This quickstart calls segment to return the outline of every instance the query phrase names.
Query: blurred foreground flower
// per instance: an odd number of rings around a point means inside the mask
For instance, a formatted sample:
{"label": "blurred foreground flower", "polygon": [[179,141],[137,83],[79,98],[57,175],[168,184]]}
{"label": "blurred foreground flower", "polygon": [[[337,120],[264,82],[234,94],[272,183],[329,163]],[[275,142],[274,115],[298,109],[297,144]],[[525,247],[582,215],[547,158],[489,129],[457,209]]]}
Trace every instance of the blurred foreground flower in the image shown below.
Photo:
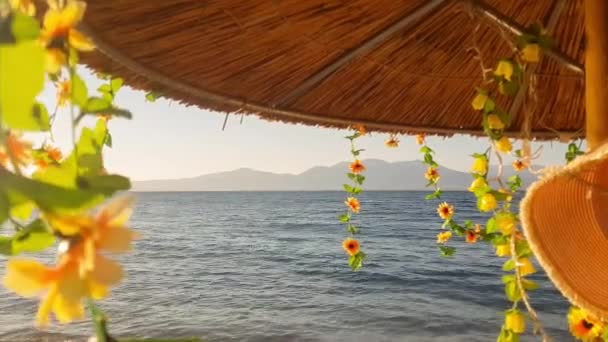
{"label": "blurred foreground flower", "polygon": [[596,318],[588,314],[583,310],[577,307],[571,307],[568,314],[568,322],[570,331],[576,338],[586,342],[596,341],[602,333],[603,329],[601,322]]}
{"label": "blurred foreground flower", "polygon": [[132,240],[136,237],[136,233],[124,225],[130,216],[132,201],[131,197],[122,197],[113,201],[103,208],[95,215],[66,216],[56,215],[46,215],[47,219],[53,228],[63,239],[59,245],[58,263],[54,266],[46,266],[34,260],[14,259],[7,262],[7,270],[4,280],[5,287],[19,295],[26,297],[41,295],[42,299],[38,312],[36,321],[39,326],[47,325],[49,316],[52,312],[60,323],[67,323],[84,317],[83,299],[90,298],[98,300],[107,296],[109,287],[116,284],[122,279],[123,273],[120,264],[101,255],[100,251],[120,253],[130,250]]}

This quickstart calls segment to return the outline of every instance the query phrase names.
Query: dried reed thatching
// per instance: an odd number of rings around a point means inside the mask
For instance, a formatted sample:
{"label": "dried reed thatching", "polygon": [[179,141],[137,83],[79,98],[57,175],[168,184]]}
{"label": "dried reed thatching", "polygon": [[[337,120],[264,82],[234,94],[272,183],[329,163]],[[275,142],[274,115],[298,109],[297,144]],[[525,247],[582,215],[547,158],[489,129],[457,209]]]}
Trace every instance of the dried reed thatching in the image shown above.
{"label": "dried reed thatching", "polygon": [[[510,55],[509,38],[532,23],[541,22],[555,39],[555,49],[530,71],[536,75],[535,85],[521,90],[515,100],[501,105],[512,112],[515,118],[508,133],[517,136],[529,124],[531,137],[550,139],[584,135],[584,79],[582,70],[584,30],[581,0],[496,0],[474,1],[452,0],[200,0],[170,0],[166,1],[116,0],[112,1],[89,1],[88,15],[83,28],[97,43],[99,51],[85,58],[85,62],[98,70],[124,77],[127,83],[136,88],[157,91],[171,98],[212,110],[256,114],[266,119],[335,127],[363,124],[370,130],[448,135],[455,133],[480,134],[480,116],[469,106],[475,87],[482,83],[480,66],[472,47],[477,46],[490,68],[498,56]],[[530,89],[534,90],[536,97],[530,95]]]}

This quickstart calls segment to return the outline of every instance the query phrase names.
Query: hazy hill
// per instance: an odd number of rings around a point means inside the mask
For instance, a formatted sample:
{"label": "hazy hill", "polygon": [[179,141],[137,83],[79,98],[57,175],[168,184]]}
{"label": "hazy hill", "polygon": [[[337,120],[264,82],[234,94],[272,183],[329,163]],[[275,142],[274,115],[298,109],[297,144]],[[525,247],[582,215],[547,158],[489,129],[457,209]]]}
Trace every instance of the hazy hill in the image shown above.
{"label": "hazy hill", "polygon": [[[342,184],[349,181],[345,175],[348,170],[348,162],[343,162],[328,167],[320,166],[314,167],[300,174],[281,174],[252,170],[254,169],[243,168],[231,171],[209,174],[191,178],[163,180],[137,181],[133,182],[133,191],[278,191],[300,190],[305,191],[328,190],[342,190]],[[364,186],[365,190],[423,190],[425,185],[424,173],[427,167],[419,161],[388,162],[381,160],[369,159],[363,161],[368,168],[365,174],[367,178]],[[471,176],[467,173],[440,167],[441,185],[444,190],[462,190],[467,188],[471,181]],[[522,175],[527,185],[534,178],[528,172]]]}

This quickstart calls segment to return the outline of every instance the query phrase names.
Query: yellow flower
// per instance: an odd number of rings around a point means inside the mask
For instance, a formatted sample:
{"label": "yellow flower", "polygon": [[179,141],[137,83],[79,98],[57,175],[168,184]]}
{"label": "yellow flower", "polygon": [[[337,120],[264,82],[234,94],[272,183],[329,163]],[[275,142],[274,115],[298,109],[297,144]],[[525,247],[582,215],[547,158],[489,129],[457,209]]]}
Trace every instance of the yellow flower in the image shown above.
{"label": "yellow flower", "polygon": [[502,136],[498,141],[496,141],[495,145],[498,151],[503,153],[507,153],[511,151],[512,150],[512,146],[510,141],[506,136]]}
{"label": "yellow flower", "polygon": [[527,168],[528,166],[526,163],[521,160],[517,160],[513,162],[512,165],[515,171],[521,171]]}
{"label": "yellow flower", "polygon": [[528,44],[521,50],[522,59],[527,62],[532,63],[536,63],[538,62],[540,58],[540,54],[541,50],[539,45],[537,44]]}
{"label": "yellow flower", "polygon": [[488,170],[488,162],[487,157],[483,156],[479,157],[476,157],[473,164],[471,168],[471,172],[482,176],[486,174]]}
{"label": "yellow flower", "polygon": [[385,141],[385,146],[391,148],[395,148],[399,146],[399,140],[396,136],[392,135]]}
{"label": "yellow flower", "polygon": [[536,270],[530,259],[526,258],[522,258],[517,261],[517,266],[522,277],[523,276],[524,276],[532,274],[536,272]]}
{"label": "yellow flower", "polygon": [[517,310],[508,310],[505,315],[505,329],[510,330],[515,333],[520,334],[524,332],[526,327],[525,317],[522,313]]}
{"label": "yellow flower", "polygon": [[84,318],[84,307],[82,302],[84,298],[102,299],[107,295],[109,286],[117,284],[122,278],[122,269],[117,263],[96,253],[93,255],[95,268],[83,273],[79,263],[85,252],[81,244],[77,242],[77,246],[71,248],[65,253],[61,255],[57,267],[48,267],[34,260],[16,259],[8,261],[6,274],[4,280],[4,286],[19,295],[26,297],[41,296],[42,298],[38,311],[36,321],[39,326],[47,325],[49,316],[52,312],[60,323],[68,323],[75,320]]}
{"label": "yellow flower", "polygon": [[416,143],[419,145],[423,145],[425,142],[425,134],[420,133],[422,134],[417,134],[416,137]]}
{"label": "yellow flower", "polygon": [[56,73],[67,59],[65,52],[64,43],[67,41],[71,47],[81,51],[92,51],[94,48],[94,44],[80,32],[74,28],[83,18],[86,7],[86,3],[82,1],[70,1],[63,7],[59,5],[57,1],[49,0],[49,9],[44,16],[43,27],[41,34],[41,39],[47,48],[47,71],[51,73]]}
{"label": "yellow flower", "polygon": [[442,219],[447,220],[451,219],[454,213],[454,207],[446,202],[442,202],[437,208],[438,215],[442,218]]}
{"label": "yellow flower", "polygon": [[349,169],[350,169],[352,173],[357,174],[362,172],[365,171],[366,168],[362,162],[358,159],[357,159],[349,165]]}
{"label": "yellow flower", "polygon": [[10,161],[10,157],[14,158],[15,161],[18,166],[27,166],[31,160],[31,144],[22,140],[20,135],[11,131],[6,137],[5,146],[0,146],[0,166],[7,167]]}
{"label": "yellow flower", "polygon": [[25,14],[30,16],[34,16],[36,13],[36,8],[33,0],[10,0],[9,2],[12,9],[20,11]]}
{"label": "yellow flower", "polygon": [[346,206],[350,208],[350,210],[354,212],[355,213],[359,213],[360,209],[360,203],[357,198],[352,197],[348,197],[345,202],[344,202]]}
{"label": "yellow flower", "polygon": [[510,235],[514,233],[515,231],[517,222],[515,218],[512,214],[508,213],[501,213],[497,215],[496,216],[496,222],[497,226],[503,235]]}
{"label": "yellow flower", "polygon": [[57,93],[56,95],[59,108],[64,106],[69,102],[71,97],[70,83],[69,79],[61,82],[60,81],[57,85]]}
{"label": "yellow flower", "polygon": [[440,175],[437,169],[433,167],[428,167],[425,173],[425,178],[431,182],[435,183],[436,182],[440,179]]}
{"label": "yellow flower", "polygon": [[481,211],[488,212],[493,210],[497,208],[497,202],[495,196],[490,193],[485,194],[479,198],[479,208]]}
{"label": "yellow flower", "polygon": [[477,242],[478,235],[475,232],[468,230],[465,235],[465,241],[470,244],[473,244]]}
{"label": "yellow flower", "polygon": [[487,120],[488,127],[493,130],[503,130],[505,126],[505,125],[499,117],[495,114],[490,114],[492,115],[488,115]]}
{"label": "yellow flower", "polygon": [[356,239],[348,238],[344,240],[342,245],[344,250],[350,255],[352,256],[357,254],[360,250],[360,244]]}
{"label": "yellow flower", "polygon": [[514,67],[512,62],[507,60],[500,60],[494,72],[495,75],[500,77],[501,76],[505,78],[506,80],[511,81],[514,70]]}
{"label": "yellow flower", "polygon": [[452,236],[452,232],[450,231],[446,231],[437,234],[437,243],[439,244],[443,244],[450,240],[450,239]]}
{"label": "yellow flower", "polygon": [[477,190],[487,187],[488,185],[484,177],[476,177],[472,182],[469,188],[468,187],[468,191],[473,192],[474,192]]}
{"label": "yellow flower", "polygon": [[486,94],[478,93],[474,98],[471,103],[472,107],[476,110],[483,110],[485,106],[487,99],[488,101],[488,97]]}
{"label": "yellow flower", "polygon": [[509,244],[502,244],[496,246],[496,255],[500,257],[512,256],[511,255],[511,249]]}
{"label": "yellow flower", "polygon": [[576,338],[586,342],[594,342],[599,337],[600,337],[604,329],[603,324],[596,318],[588,314],[583,310],[577,307],[571,307],[568,314],[568,322],[570,331]]}

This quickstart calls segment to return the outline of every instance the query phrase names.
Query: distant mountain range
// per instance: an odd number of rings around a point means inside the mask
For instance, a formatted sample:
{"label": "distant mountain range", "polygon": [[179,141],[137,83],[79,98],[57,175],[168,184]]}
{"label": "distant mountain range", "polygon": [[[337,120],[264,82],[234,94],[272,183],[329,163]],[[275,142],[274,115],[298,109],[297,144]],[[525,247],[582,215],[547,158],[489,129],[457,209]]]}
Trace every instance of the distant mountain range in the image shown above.
{"label": "distant mountain range", "polygon": [[[133,191],[300,191],[342,190],[342,184],[350,182],[345,174],[348,170],[348,162],[342,162],[329,167],[317,166],[299,174],[281,174],[259,171],[247,168],[243,168],[231,171],[209,174],[191,178],[161,180],[133,181]],[[367,168],[364,174],[367,178],[364,185],[365,190],[424,190],[426,182],[423,175],[427,167],[419,161],[388,162],[376,159],[362,160]],[[470,174],[443,167],[439,167],[441,178],[440,184],[443,190],[465,190],[470,184],[472,179]],[[521,174],[525,184],[529,184],[534,180],[534,176],[527,172]],[[505,177],[513,174],[511,167],[506,167]]]}

